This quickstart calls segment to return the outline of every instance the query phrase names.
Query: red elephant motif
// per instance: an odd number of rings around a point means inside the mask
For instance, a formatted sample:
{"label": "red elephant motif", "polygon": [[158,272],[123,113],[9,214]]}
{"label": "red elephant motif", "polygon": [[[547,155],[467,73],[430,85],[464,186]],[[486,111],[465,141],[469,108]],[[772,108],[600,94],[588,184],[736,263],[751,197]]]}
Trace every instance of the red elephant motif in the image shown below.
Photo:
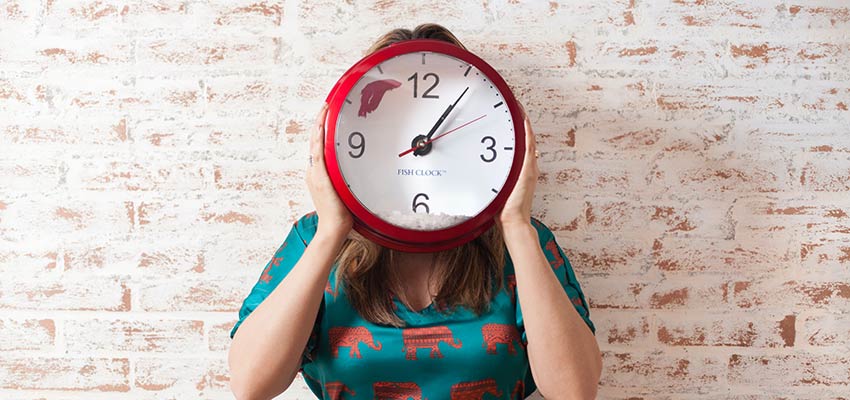
{"label": "red elephant motif", "polygon": [[518,342],[518,344],[522,345],[521,336],[516,326],[511,324],[505,324],[489,323],[482,326],[482,334],[484,341],[483,347],[484,345],[488,354],[498,354],[497,345],[501,343],[507,345],[509,354],[513,355],[516,354],[516,350],[514,346],[514,342]]}
{"label": "red elephant motif", "polygon": [[467,382],[462,382],[452,385],[450,392],[450,396],[451,400],[481,400],[486,392],[497,397],[501,397],[502,393],[498,388],[495,379],[489,378],[483,380]]}
{"label": "red elephant motif", "polygon": [[359,349],[359,343],[364,343],[372,349],[377,351],[381,350],[382,346],[379,342],[373,342],[373,337],[371,333],[367,328],[362,326],[352,327],[343,326],[341,327],[331,327],[328,331],[330,345],[333,358],[337,358],[339,354],[339,347],[350,347],[349,357],[362,358]]}
{"label": "red elephant motif", "polygon": [[[265,283],[269,283],[273,277],[270,272],[273,268],[278,267],[283,259],[283,257],[273,257],[271,261],[267,265],[262,272],[260,280]],[[289,242],[285,242],[277,249],[276,254],[280,252],[285,249]]]}
{"label": "red elephant motif", "polygon": [[411,398],[415,400],[427,400],[421,396],[423,395],[421,389],[415,382],[376,382],[373,384],[374,400],[407,400]]}
{"label": "red elephant motif", "polygon": [[512,398],[514,399],[521,400],[525,398],[524,393],[524,382],[521,380],[517,380],[515,387],[512,392]]}
{"label": "red elephant motif", "polygon": [[328,393],[328,398],[331,400],[341,400],[344,393],[348,393],[351,396],[355,396],[355,392],[349,388],[343,383],[338,381],[336,382],[329,382],[325,383],[325,388]]}
{"label": "red elephant motif", "polygon": [[564,265],[564,261],[560,254],[556,241],[551,237],[547,243],[546,242],[545,248],[553,255],[554,259],[549,261],[551,266],[556,270]]}
{"label": "red elephant motif", "polygon": [[436,326],[432,327],[412,328],[404,329],[402,334],[403,338],[403,350],[406,354],[406,359],[411,360],[416,360],[416,353],[419,348],[427,348],[431,350],[430,355],[431,358],[444,358],[438,346],[442,341],[455,348],[460,348],[462,345],[461,341],[454,339],[452,332],[445,326]]}
{"label": "red elephant motif", "polygon": [[515,304],[516,275],[514,274],[509,274],[507,275],[506,276],[506,285],[508,289],[510,297],[511,302]]}

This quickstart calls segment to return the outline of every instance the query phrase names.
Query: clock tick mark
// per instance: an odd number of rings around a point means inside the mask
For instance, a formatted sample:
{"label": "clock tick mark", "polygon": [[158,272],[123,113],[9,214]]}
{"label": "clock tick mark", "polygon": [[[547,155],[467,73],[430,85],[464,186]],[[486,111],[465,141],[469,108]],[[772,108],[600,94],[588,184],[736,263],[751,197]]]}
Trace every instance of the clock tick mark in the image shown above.
{"label": "clock tick mark", "polygon": [[426,53],[422,53],[422,63],[424,66],[425,62],[425,57]]}
{"label": "clock tick mark", "polygon": [[464,74],[464,77],[466,77],[470,71],[471,70],[471,66],[469,66]]}
{"label": "clock tick mark", "polygon": [[496,108],[502,105],[504,103],[500,101],[500,102],[494,105],[493,107]]}
{"label": "clock tick mark", "polygon": [[495,188],[491,188],[491,191],[494,193],[498,193],[498,192]]}
{"label": "clock tick mark", "polygon": [[352,101],[348,99],[344,100],[347,102],[345,103],[352,104]]}
{"label": "clock tick mark", "polygon": [[504,150],[513,150],[513,147],[504,147]]}
{"label": "clock tick mark", "polygon": [[377,68],[379,72],[379,73],[383,74],[383,73],[382,69],[380,65],[378,65]]}

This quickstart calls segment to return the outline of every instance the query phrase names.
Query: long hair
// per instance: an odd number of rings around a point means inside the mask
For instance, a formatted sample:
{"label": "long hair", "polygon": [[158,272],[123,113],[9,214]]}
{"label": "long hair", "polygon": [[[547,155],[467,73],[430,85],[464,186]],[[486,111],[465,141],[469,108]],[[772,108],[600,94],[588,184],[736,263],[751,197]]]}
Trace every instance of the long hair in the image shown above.
{"label": "long hair", "polygon": [[[335,259],[336,266],[335,273],[337,287],[341,284],[353,308],[365,319],[373,323],[402,327],[405,323],[394,311],[393,295],[397,296],[401,302],[412,309],[397,269],[393,267],[400,258],[400,252],[377,244],[352,229]],[[435,269],[432,274],[437,277],[438,292],[433,301],[438,311],[451,312],[455,306],[464,306],[479,315],[487,310],[493,296],[504,287],[503,274],[505,252],[503,232],[495,222],[492,227],[474,239],[462,245],[434,253]],[[381,36],[368,50],[367,55],[399,41],[423,38],[443,40],[465,49],[459,40],[447,29],[437,24],[427,23],[416,26],[413,30],[400,28],[394,29]]]}

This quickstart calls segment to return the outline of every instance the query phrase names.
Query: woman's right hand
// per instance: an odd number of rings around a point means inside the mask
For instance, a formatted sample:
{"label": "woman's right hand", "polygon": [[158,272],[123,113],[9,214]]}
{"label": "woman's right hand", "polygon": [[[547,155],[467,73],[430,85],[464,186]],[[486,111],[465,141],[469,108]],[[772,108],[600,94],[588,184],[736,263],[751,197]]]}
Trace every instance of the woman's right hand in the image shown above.
{"label": "woman's right hand", "polygon": [[341,200],[336,192],[328,175],[324,160],[325,121],[329,105],[325,103],[320,111],[314,124],[314,128],[310,138],[310,148],[309,153],[312,158],[312,165],[307,167],[306,180],[318,217],[318,225],[317,232],[345,236],[352,230],[353,220],[350,212]]}

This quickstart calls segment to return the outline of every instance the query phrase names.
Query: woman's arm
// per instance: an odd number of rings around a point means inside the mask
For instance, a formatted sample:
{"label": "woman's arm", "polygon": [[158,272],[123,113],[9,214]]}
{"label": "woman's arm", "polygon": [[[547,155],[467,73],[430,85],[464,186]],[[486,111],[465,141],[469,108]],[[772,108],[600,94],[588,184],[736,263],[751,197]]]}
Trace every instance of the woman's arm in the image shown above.
{"label": "woman's arm", "polygon": [[232,341],[228,356],[228,361],[231,374],[231,389],[238,400],[270,399],[286,390],[294,379],[300,367],[301,357],[318,313],[335,255],[339,252],[346,236],[344,231],[332,233],[319,229],[293,268],[259,306],[243,321]]}
{"label": "woman's arm", "polygon": [[540,245],[536,229],[529,223],[502,223],[506,245],[515,268],[517,296],[520,300],[527,339],[527,351],[533,375],[539,391],[547,399],[595,399],[602,366],[601,355],[594,335],[576,310],[553,271]]}

